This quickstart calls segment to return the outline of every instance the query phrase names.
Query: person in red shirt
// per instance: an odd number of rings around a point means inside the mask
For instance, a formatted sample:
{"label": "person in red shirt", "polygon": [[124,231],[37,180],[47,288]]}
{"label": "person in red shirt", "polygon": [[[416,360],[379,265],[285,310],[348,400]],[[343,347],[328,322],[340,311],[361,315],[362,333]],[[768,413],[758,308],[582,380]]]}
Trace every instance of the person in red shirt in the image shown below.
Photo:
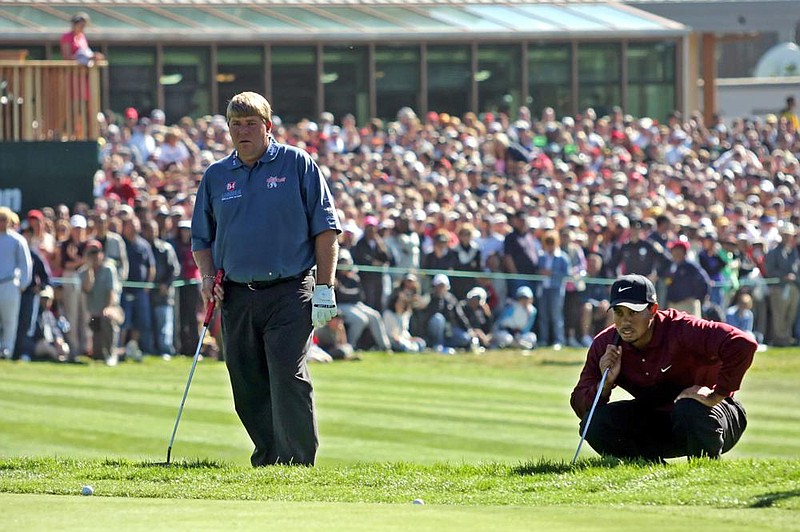
{"label": "person in red shirt", "polygon": [[135,200],[138,196],[138,191],[133,186],[130,179],[122,171],[116,170],[111,170],[108,174],[108,181],[103,196],[108,197],[114,195],[119,198],[122,203],[133,206]]}
{"label": "person in red shirt", "polygon": [[61,55],[64,60],[76,60],[84,65],[91,66],[95,60],[100,60],[104,59],[103,54],[91,50],[84,32],[86,25],[90,22],[90,18],[88,14],[84,12],[77,12],[71,19],[71,30],[63,34],[60,39]]}
{"label": "person in red shirt", "polygon": [[[739,388],[758,346],[749,335],[725,323],[708,321],[673,309],[659,310],[654,285],[642,275],[624,275],[615,280],[610,292],[610,306],[614,314],[614,324],[597,335],[590,348],[578,382],[571,395],[571,406],[581,420],[581,433],[605,369],[609,371],[585,439],[597,453],[621,458],[661,461],[666,458],[706,456],[716,458],[728,451],[738,442],[747,425],[745,409],[732,395]],[[629,400],[610,401],[612,390],[618,386],[634,398]]]}

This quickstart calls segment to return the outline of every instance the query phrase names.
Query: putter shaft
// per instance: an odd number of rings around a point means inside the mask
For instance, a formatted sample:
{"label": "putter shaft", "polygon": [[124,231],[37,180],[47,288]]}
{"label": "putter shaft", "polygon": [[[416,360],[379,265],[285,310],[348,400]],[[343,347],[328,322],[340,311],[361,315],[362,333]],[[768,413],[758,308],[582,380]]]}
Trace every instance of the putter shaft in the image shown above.
{"label": "putter shaft", "polygon": [[222,283],[224,276],[224,270],[220,269],[216,273],[212,290],[212,296],[208,302],[202,329],[193,359],[192,364],[173,429],[167,452],[167,458],[166,463],[170,465],[171,456],[171,452],[184,406],[188,395],[188,393],[200,354],[204,339],[209,327],[215,308],[215,300],[213,296],[214,287]]}
{"label": "putter shaft", "polygon": [[571,465],[573,465],[576,461],[581,448],[584,441],[593,415],[597,405],[605,383],[610,368],[606,368],[604,371],[600,382],[592,405],[585,424],[578,447],[572,460]]}

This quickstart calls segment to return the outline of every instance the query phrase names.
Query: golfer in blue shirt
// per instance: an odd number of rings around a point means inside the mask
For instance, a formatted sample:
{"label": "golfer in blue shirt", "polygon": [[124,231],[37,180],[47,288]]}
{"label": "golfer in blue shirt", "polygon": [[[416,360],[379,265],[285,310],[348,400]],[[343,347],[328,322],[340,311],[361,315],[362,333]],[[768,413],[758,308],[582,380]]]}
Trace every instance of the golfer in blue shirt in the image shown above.
{"label": "golfer in blue shirt", "polygon": [[[312,387],[305,360],[313,328],[321,326],[338,313],[332,288],[338,249],[337,235],[341,230],[330,191],[315,162],[303,150],[277,143],[271,135],[272,111],[269,102],[259,94],[246,92],[235,95],[227,106],[227,118],[235,152],[208,167],[199,186],[192,222],[192,250],[203,278],[202,293],[206,303],[212,296],[221,304],[225,358],[230,377],[236,411],[255,445],[251,465],[289,464],[314,465],[318,441]],[[217,269],[226,271],[223,286],[212,283]]]}

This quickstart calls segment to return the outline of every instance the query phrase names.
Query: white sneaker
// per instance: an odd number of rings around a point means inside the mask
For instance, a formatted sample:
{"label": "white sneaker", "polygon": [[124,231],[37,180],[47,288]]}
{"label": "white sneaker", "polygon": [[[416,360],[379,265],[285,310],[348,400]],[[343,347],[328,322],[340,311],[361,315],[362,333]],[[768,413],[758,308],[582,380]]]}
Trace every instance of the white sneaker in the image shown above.
{"label": "white sneaker", "polygon": [[143,356],[141,349],[140,350],[138,344],[135,340],[131,340],[126,344],[125,351],[125,355],[127,360],[138,362],[142,362]]}
{"label": "white sneaker", "polygon": [[473,353],[477,353],[480,352],[481,347],[480,340],[476,337],[472,337],[471,340],[470,344],[470,348]]}
{"label": "white sneaker", "polygon": [[105,364],[110,367],[116,366],[118,363],[118,355],[116,354],[112,354],[105,359]]}

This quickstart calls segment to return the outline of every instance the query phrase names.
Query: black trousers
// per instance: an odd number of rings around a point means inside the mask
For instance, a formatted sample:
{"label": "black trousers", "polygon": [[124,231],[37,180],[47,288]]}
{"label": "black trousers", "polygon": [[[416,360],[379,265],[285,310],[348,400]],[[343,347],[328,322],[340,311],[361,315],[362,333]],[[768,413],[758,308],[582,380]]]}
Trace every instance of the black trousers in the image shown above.
{"label": "black trousers", "polygon": [[[637,400],[617,401],[597,407],[585,439],[598,454],[630,459],[637,458],[656,460],[685,456],[692,457],[706,456],[716,458],[728,451],[738,442],[747,425],[745,408],[735,399],[728,397],[716,406],[710,408],[692,399],[682,399],[675,404],[672,412],[657,410]],[[580,425],[581,434],[586,420],[585,416]]]}
{"label": "black trousers", "polygon": [[222,324],[226,355],[225,360],[229,373],[236,411],[255,446],[251,459],[252,465],[291,464],[314,465],[318,441],[312,387],[305,358],[310,345],[312,329],[310,301],[314,280],[312,275],[262,289],[256,290],[226,283],[222,312]]}
{"label": "black trousers", "polygon": [[199,340],[199,331],[198,310],[201,304],[201,295],[199,285],[191,284],[187,284],[177,289],[179,313],[178,320],[178,330],[175,336],[176,344],[176,352],[182,354],[191,356],[195,351]]}

